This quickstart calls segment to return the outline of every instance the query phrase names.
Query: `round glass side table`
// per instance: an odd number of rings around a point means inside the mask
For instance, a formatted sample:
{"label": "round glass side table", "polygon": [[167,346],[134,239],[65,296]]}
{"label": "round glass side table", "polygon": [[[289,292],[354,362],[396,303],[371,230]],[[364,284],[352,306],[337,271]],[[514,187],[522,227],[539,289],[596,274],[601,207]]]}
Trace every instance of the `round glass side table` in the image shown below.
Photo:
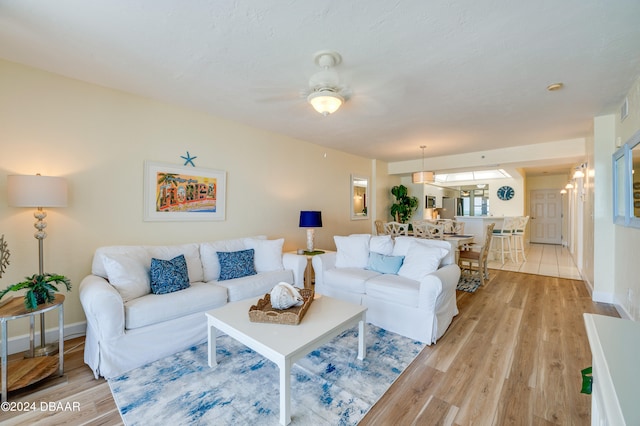
{"label": "round glass side table", "polygon": [[[60,294],[56,294],[53,302],[39,305],[37,309],[29,312],[24,306],[24,297],[15,297],[0,308],[0,324],[2,336],[2,345],[0,355],[2,359],[1,371],[2,385],[2,391],[1,402],[7,402],[7,392],[18,389],[32,384],[50,376],[57,368],[59,377],[63,375],[64,367],[64,311],[63,304],[66,296]],[[59,314],[59,322],[58,357],[50,356],[34,356],[35,345],[34,341],[35,335],[35,317],[58,308]],[[8,341],[7,326],[8,321],[29,317],[30,325],[30,330],[29,334],[30,342],[29,356],[21,360],[12,361],[11,366],[12,371],[8,373]],[[44,333],[46,329],[39,332]]]}

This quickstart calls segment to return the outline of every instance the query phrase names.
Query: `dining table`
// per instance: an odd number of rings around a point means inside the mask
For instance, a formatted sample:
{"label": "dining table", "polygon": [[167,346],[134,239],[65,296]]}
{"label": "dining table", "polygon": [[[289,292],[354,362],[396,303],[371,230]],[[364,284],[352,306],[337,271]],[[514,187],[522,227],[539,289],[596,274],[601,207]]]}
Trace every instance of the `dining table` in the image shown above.
{"label": "dining table", "polygon": [[458,264],[460,249],[466,245],[474,243],[474,235],[459,234],[453,233],[443,233],[443,239],[450,242],[454,247],[456,251],[455,259]]}

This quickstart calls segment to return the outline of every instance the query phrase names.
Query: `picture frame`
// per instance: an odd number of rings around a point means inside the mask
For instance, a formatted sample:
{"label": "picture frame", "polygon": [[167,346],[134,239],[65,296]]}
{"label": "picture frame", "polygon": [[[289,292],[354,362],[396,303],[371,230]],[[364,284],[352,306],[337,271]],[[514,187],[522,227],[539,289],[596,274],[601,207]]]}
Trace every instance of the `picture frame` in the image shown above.
{"label": "picture frame", "polygon": [[144,221],[222,221],[226,219],[226,171],[176,165],[149,161],[144,162]]}

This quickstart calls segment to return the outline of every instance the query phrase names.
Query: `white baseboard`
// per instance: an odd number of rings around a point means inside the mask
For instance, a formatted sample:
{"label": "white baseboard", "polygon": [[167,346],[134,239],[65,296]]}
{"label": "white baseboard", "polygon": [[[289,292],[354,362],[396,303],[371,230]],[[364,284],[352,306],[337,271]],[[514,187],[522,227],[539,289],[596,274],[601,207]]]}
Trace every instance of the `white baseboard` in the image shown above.
{"label": "white baseboard", "polygon": [[[30,346],[29,335],[25,334],[26,335],[15,336],[8,339],[8,353],[12,354],[29,350]],[[72,324],[64,325],[64,339],[65,341],[70,339],[86,335],[86,321]],[[53,342],[57,342],[59,333],[57,327],[46,328],[45,338],[47,343]],[[35,343],[36,347],[40,345],[40,334],[39,330],[36,330],[35,335]]]}

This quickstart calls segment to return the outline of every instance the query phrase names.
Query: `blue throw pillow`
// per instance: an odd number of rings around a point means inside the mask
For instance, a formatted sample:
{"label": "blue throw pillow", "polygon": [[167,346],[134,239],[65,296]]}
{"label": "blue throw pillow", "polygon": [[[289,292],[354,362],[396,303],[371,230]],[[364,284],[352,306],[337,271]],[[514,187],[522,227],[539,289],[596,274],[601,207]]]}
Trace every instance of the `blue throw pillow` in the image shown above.
{"label": "blue throw pillow", "polygon": [[366,269],[385,274],[397,274],[404,260],[404,256],[389,256],[374,252],[370,252],[369,259]]}
{"label": "blue throw pillow", "polygon": [[246,276],[255,275],[256,271],[254,263],[254,249],[249,249],[233,252],[217,252],[218,259],[220,264],[220,274],[219,281],[227,280]]}
{"label": "blue throw pillow", "polygon": [[190,287],[189,279],[186,261],[184,255],[180,255],[170,260],[163,260],[152,258],[150,270],[150,282],[152,294],[163,294],[175,292]]}

